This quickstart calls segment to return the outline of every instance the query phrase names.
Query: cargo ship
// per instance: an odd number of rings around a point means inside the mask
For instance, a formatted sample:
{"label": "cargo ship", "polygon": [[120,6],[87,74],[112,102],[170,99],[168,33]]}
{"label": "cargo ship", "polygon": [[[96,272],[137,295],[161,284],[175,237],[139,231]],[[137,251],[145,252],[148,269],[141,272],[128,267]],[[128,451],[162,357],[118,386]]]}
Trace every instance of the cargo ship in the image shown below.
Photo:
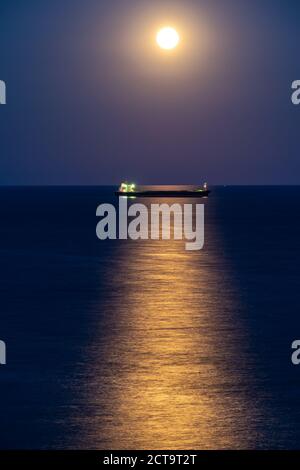
{"label": "cargo ship", "polygon": [[125,182],[120,185],[119,189],[114,193],[119,196],[138,197],[192,197],[196,198],[207,197],[211,191],[208,189],[207,182],[202,187],[191,190],[179,189],[164,189],[158,190],[154,189],[144,190],[139,190],[134,183],[129,183]]}

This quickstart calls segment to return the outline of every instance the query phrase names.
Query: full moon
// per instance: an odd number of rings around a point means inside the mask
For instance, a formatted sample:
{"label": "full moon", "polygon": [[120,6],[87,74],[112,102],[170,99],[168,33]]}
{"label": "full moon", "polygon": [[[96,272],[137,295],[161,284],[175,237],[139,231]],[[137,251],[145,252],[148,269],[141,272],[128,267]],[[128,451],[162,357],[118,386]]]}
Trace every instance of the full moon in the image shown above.
{"label": "full moon", "polygon": [[179,43],[180,39],[179,35],[175,29],[170,27],[166,27],[158,31],[156,38],[157,43],[159,47],[163,49],[170,50],[176,48]]}

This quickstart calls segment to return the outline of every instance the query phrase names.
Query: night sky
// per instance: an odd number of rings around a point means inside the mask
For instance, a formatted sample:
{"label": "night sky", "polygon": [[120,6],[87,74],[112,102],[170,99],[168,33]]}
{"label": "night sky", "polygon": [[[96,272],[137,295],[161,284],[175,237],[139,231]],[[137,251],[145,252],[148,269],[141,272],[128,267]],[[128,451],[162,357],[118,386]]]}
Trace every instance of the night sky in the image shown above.
{"label": "night sky", "polygon": [[[212,184],[300,184],[300,107],[291,104],[291,82],[300,78],[300,0],[186,0],[182,1],[120,0],[0,0],[0,78],[7,84],[7,105],[0,107],[0,184],[117,184],[125,178],[141,184],[199,184],[207,181]],[[181,46],[171,54],[164,53],[155,45],[155,33],[164,24],[173,24],[182,36]]]}

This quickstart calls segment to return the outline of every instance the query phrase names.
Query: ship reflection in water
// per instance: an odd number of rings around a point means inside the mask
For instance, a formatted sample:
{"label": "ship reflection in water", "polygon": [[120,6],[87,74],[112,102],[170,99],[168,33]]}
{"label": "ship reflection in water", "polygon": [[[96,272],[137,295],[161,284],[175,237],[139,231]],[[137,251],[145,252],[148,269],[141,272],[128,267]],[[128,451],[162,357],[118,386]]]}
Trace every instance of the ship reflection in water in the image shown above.
{"label": "ship reflection in water", "polygon": [[245,347],[239,316],[239,296],[228,269],[222,261],[222,253],[216,236],[208,226],[205,234],[208,240],[214,235],[214,241],[206,241],[211,249],[190,253],[184,250],[184,242],[167,241],[127,242],[120,246],[107,274],[110,280],[107,296],[99,306],[99,324],[86,354],[91,360],[89,386],[86,401],[93,406],[95,413],[85,423],[82,440],[97,448],[128,449],[195,449],[251,447],[259,436],[255,425],[259,420],[259,404],[251,401],[250,384],[246,369],[240,363]]}

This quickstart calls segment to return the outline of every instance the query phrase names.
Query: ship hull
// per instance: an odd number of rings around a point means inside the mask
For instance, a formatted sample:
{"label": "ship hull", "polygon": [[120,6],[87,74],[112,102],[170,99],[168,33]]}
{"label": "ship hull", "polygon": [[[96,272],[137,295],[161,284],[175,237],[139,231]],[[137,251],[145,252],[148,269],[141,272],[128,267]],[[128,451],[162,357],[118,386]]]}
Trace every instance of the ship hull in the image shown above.
{"label": "ship hull", "polygon": [[210,192],[209,190],[195,191],[177,191],[167,190],[165,191],[147,191],[129,192],[125,192],[117,191],[116,190],[115,195],[119,196],[136,197],[177,197],[184,198],[182,197],[199,198],[206,197],[208,196]]}

